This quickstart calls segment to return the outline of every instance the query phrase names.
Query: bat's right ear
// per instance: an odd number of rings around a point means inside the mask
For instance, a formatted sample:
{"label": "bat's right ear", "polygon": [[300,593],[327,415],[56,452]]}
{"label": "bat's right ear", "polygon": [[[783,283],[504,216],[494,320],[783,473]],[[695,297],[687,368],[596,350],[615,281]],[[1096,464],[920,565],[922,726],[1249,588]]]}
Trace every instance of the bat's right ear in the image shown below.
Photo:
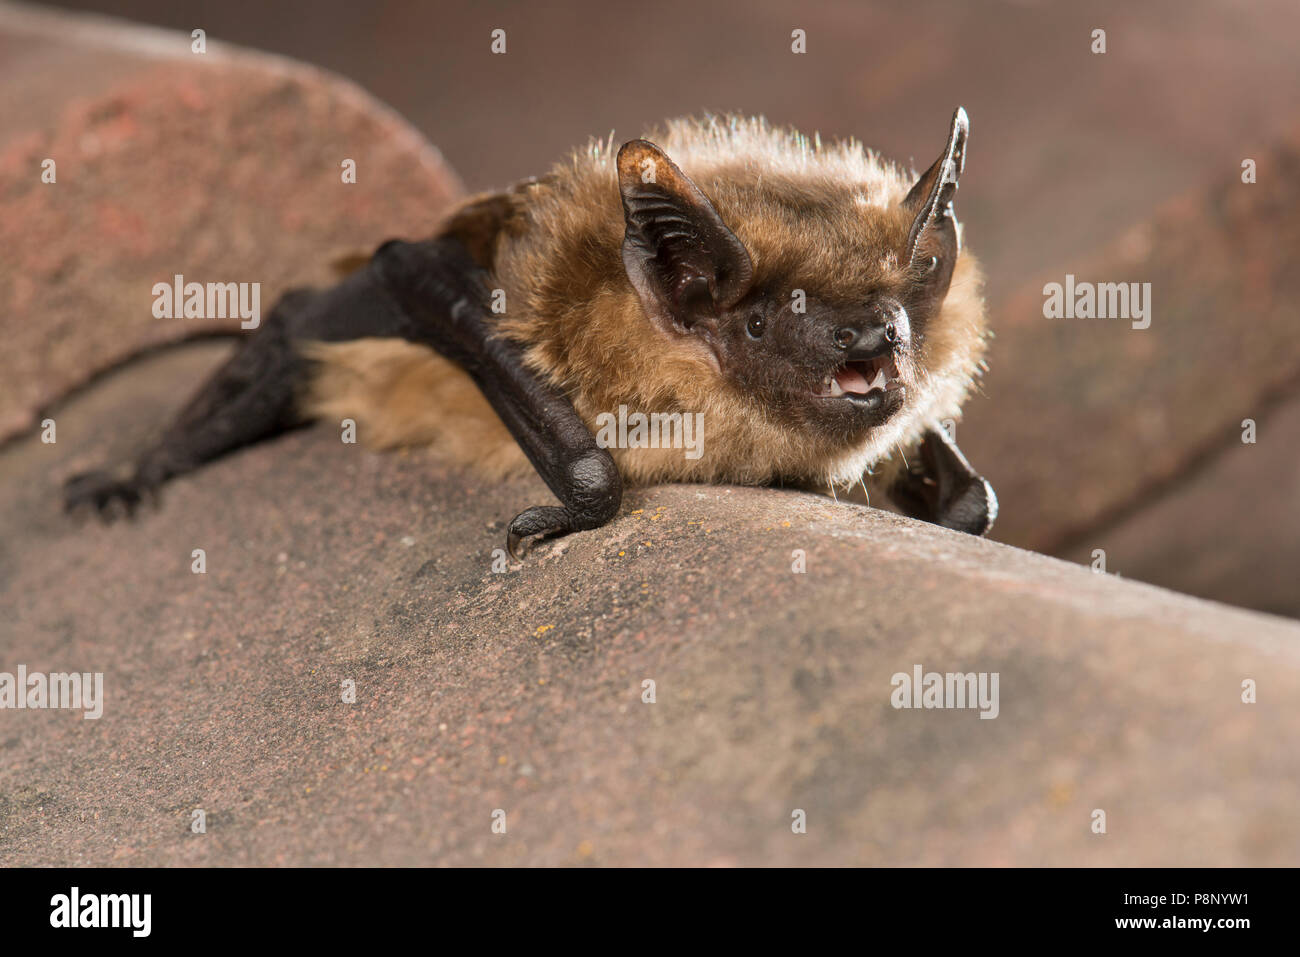
{"label": "bat's right ear", "polygon": [[919,246],[933,235],[938,251],[954,260],[959,249],[959,239],[955,226],[952,203],[965,162],[967,140],[969,135],[969,121],[965,110],[959,105],[953,115],[948,139],[943,153],[921,176],[902,202],[903,207],[915,215],[903,257],[904,264],[910,265],[920,255]]}
{"label": "bat's right ear", "polygon": [[751,259],[743,244],[724,223],[709,200],[657,145],[639,138],[623,145],[616,158],[626,227],[622,255],[626,271],[647,315],[665,328],[683,332],[735,305],[748,290],[753,271]]}

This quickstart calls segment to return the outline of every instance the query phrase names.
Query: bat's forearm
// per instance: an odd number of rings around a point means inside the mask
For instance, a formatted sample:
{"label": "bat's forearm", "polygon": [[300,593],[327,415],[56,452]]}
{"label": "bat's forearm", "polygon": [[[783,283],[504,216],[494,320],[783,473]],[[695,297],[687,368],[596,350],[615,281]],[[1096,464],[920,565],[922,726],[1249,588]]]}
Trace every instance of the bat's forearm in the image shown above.
{"label": "bat's forearm", "polygon": [[520,346],[496,334],[487,300],[484,273],[458,238],[446,237],[419,243],[389,242],[378,250],[372,265],[383,287],[406,319],[403,335],[428,346],[461,365],[472,378],[563,506],[532,507],[511,522],[507,543],[513,555],[523,538],[544,537],[603,525],[616,514],[622,498],[622,480],[610,454],[599,446],[566,395],[526,367]]}

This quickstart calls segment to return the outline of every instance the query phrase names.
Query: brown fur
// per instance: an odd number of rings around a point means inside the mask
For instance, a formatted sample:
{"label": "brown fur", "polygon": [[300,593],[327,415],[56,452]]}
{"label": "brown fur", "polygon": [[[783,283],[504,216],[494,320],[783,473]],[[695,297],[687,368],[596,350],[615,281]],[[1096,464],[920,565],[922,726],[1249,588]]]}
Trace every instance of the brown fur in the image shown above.
{"label": "brown fur", "polygon": [[357,421],[358,437],[367,446],[378,449],[427,445],[436,446],[457,461],[475,463],[489,478],[524,472],[529,466],[527,458],[474,383],[459,367],[424,347],[395,339],[370,338],[341,343],[308,343],[302,351],[320,363],[307,406],[313,416],[338,421],[349,417]]}
{"label": "brown fur", "polygon": [[[507,296],[501,331],[526,346],[529,365],[565,391],[594,433],[597,415],[625,405],[633,412],[704,412],[704,456],[690,461],[677,449],[610,449],[622,473],[630,482],[689,481],[850,486],[874,468],[883,485],[925,426],[957,416],[981,364],[985,327],[979,267],[963,247],[942,310],[931,320],[909,371],[917,384],[902,411],[856,448],[842,448],[824,437],[796,432],[775,423],[760,404],[731,385],[696,339],[667,332],[646,318],[620,258],[624,227],[612,141],[594,142],[543,179],[461,204],[443,228],[464,237]],[[903,246],[913,217],[898,205],[916,178],[852,141],[827,145],[753,119],[721,117],[703,121],[679,120],[648,134],[699,187],[751,254],[755,285],[803,289],[827,299],[851,301],[873,286],[901,280],[896,251]],[[356,418],[363,440],[380,447],[434,442],[453,456],[497,474],[526,467],[526,460],[468,376],[427,349],[391,339],[309,347],[322,368],[305,404],[309,414]]]}

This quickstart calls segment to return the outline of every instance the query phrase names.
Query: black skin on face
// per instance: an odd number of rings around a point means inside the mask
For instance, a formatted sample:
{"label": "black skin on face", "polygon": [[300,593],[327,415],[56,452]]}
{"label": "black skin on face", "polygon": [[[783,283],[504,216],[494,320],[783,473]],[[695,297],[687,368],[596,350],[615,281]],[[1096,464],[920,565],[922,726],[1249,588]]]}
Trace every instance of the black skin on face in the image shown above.
{"label": "black skin on face", "polygon": [[[756,292],[702,331],[722,370],[742,393],[750,396],[791,428],[816,431],[848,446],[862,443],[871,429],[885,423],[903,409],[907,387],[867,396],[826,397],[819,394],[827,377],[832,376],[849,361],[880,356],[903,357],[911,347],[907,321],[893,311],[902,309],[895,296],[869,295],[862,304],[833,304],[811,297],[802,300],[803,312],[796,312],[791,296]],[[854,336],[850,347],[836,337],[849,334]],[[888,339],[884,328],[892,323],[897,333]]]}

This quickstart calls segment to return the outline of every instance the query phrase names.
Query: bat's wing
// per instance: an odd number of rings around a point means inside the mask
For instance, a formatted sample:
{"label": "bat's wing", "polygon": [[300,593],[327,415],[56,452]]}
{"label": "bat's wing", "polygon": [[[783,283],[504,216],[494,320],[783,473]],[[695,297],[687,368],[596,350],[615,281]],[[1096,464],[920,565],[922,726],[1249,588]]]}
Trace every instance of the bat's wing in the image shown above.
{"label": "bat's wing", "polygon": [[920,447],[920,461],[904,472],[890,490],[890,497],[909,516],[955,530],[984,536],[990,531],[997,516],[998,502],[991,485],[974,470],[956,445],[943,429],[933,428],[926,432]]}

